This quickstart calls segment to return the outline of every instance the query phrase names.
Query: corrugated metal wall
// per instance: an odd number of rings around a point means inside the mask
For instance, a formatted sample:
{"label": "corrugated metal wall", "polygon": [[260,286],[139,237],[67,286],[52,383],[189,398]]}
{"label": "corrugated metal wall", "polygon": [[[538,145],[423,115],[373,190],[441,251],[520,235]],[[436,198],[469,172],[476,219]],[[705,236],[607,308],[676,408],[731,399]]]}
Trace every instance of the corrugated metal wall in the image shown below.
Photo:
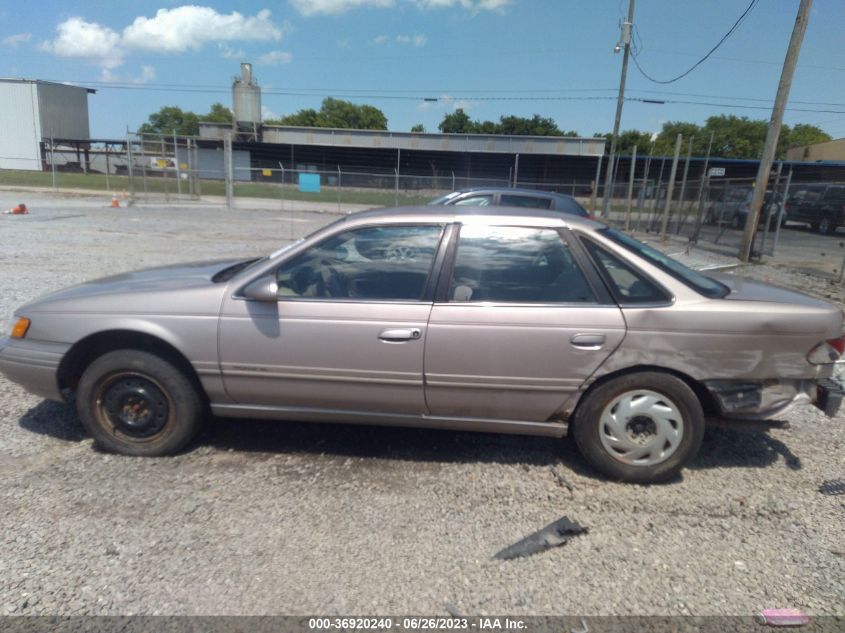
{"label": "corrugated metal wall", "polygon": [[36,115],[38,98],[36,85],[32,83],[16,82],[0,82],[0,169],[41,170],[40,149],[40,140],[41,136],[40,123]]}
{"label": "corrugated metal wall", "polygon": [[84,88],[57,84],[37,83],[42,139],[52,138],[79,139],[90,139],[88,111],[88,91]]}

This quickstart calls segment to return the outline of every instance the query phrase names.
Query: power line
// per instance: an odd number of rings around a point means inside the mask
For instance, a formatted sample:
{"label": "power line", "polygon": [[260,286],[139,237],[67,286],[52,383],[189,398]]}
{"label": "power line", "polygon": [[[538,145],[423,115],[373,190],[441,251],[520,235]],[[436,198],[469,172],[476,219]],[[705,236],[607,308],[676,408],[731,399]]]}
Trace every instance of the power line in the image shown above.
{"label": "power line", "polygon": [[662,80],[656,79],[647,74],[640,65],[637,59],[638,51],[634,50],[632,56],[636,67],[645,78],[654,83],[663,84],[670,84],[675,82],[690,74],[694,70],[705,61],[734,33],[760,0],[751,0],[748,6],[728,31],[713,48],[687,70],[674,78],[667,80]]}

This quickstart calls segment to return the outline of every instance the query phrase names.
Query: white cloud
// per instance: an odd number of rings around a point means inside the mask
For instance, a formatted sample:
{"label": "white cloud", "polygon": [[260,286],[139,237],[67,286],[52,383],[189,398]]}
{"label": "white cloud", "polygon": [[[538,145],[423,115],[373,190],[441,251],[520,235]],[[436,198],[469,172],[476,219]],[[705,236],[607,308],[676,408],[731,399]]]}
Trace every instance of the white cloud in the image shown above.
{"label": "white cloud", "polygon": [[380,45],[384,44],[388,42],[390,38],[386,35],[380,35],[373,39],[374,44],[379,45]]}
{"label": "white cloud", "polygon": [[247,17],[237,12],[229,14],[221,14],[209,7],[193,6],[188,5],[170,9],[159,9],[154,18],[137,17],[132,24],[123,30],[123,42],[127,47],[172,52],[180,52],[190,49],[197,50],[208,42],[243,40],[255,40],[264,41],[281,39],[283,33],[270,19],[271,12],[266,9],[259,11],[255,16]]}
{"label": "white cloud", "polygon": [[153,81],[156,77],[156,72],[153,66],[143,65],[140,74],[135,76],[117,73],[108,68],[103,68],[100,75],[100,81],[111,83],[120,83],[143,84]]}
{"label": "white cloud", "polygon": [[218,43],[218,48],[220,52],[221,57],[225,59],[236,59],[240,60],[245,58],[246,56],[245,52],[241,49],[234,49],[225,42]]}
{"label": "white cloud", "polygon": [[113,68],[118,66],[122,63],[123,53],[120,47],[120,37],[114,30],[96,23],[86,21],[78,17],[72,17],[58,25],[57,30],[58,35],[54,40],[42,43],[41,48],[46,51],[52,52],[62,57],[81,58],[86,58],[99,63],[105,68]]}
{"label": "white cloud", "polygon": [[490,11],[503,12],[506,8],[512,4],[513,0],[412,0],[420,9],[436,9],[458,7],[475,12],[484,11]]}
{"label": "white cloud", "polygon": [[417,34],[412,36],[408,35],[400,35],[396,36],[396,42],[402,44],[406,44],[411,45],[415,47],[422,47],[427,43],[427,39],[426,35],[422,34]]}
{"label": "white cloud", "polygon": [[289,0],[296,11],[302,15],[308,17],[316,15],[338,15],[353,9],[369,7],[376,8],[389,8],[395,6],[395,0]]}
{"label": "white cloud", "polygon": [[264,65],[277,65],[290,63],[293,57],[290,52],[275,50],[262,55],[258,59],[258,63]]}
{"label": "white cloud", "polygon": [[30,41],[32,37],[31,33],[25,32],[27,33],[20,33],[8,36],[2,39],[2,44],[5,46],[14,48],[21,44],[26,43]]}
{"label": "white cloud", "polygon": [[280,118],[280,115],[266,106],[262,105],[261,110],[262,119],[266,121],[266,120],[271,119],[276,119]]}
{"label": "white cloud", "polygon": [[77,17],[70,18],[57,25],[57,37],[41,44],[41,49],[63,57],[86,58],[100,64],[103,68],[110,69],[121,65],[128,51],[143,50],[165,53],[174,53],[201,49],[205,44],[217,42],[221,49],[223,56],[228,58],[243,57],[242,51],[233,49],[225,43],[235,41],[279,41],[287,29],[287,25],[278,26],[272,21],[270,11],[265,8],[253,16],[245,16],[235,11],[229,14],[222,14],[210,7],[187,5],[169,9],[159,9],[151,19],[140,15],[120,33],[106,26]]}

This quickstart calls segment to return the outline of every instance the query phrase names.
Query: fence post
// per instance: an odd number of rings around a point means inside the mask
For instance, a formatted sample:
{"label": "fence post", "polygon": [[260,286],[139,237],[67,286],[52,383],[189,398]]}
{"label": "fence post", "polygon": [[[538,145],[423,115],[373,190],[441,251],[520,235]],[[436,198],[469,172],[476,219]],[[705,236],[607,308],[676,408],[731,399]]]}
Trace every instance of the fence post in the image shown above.
{"label": "fence post", "polygon": [[452,173],[452,189],[450,190],[455,191],[456,189],[456,185],[455,174],[453,170]]}
{"label": "fence post", "polygon": [[[793,174],[793,168],[791,165],[788,173],[783,195],[783,201],[780,206],[774,240],[772,255],[774,255],[778,247],[780,231],[783,223],[786,201],[789,194],[789,191]],[[840,281],[842,281],[842,270],[840,266]]]}
{"label": "fence post", "polygon": [[342,213],[341,212],[341,190],[342,174],[341,170],[340,165],[337,165],[338,178],[337,185],[337,196],[338,214]]}
{"label": "fence post", "polygon": [[134,204],[135,192],[135,186],[134,167],[133,158],[130,135],[127,127],[126,148],[128,168],[129,185],[130,195],[130,204]]}
{"label": "fence post", "polygon": [[174,128],[173,139],[173,149],[175,169],[176,178],[177,186],[177,195],[180,199],[182,194],[181,185],[180,161],[178,151],[177,138],[175,129]]}
{"label": "fence post", "polygon": [[686,158],[682,179],[681,187],[679,195],[679,201],[676,216],[676,234],[680,234],[681,229],[686,220],[686,215],[683,215],[683,223],[681,217],[681,212],[683,211],[684,203],[685,193],[690,162],[693,148],[694,136],[691,136],[688,145],[688,152]]}
{"label": "fence post", "polygon": [[674,187],[682,140],[682,134],[677,134],[676,141],[669,181],[667,188],[667,193],[665,202],[661,227],[661,241],[665,241],[673,194]]}
{"label": "fence post", "polygon": [[626,207],[625,222],[625,232],[630,231],[630,223],[632,207],[632,200],[637,154],[637,145],[634,145],[631,158],[630,165],[629,183],[628,186]]}
{"label": "fence post", "polygon": [[161,155],[162,155],[160,160],[164,162],[164,166],[161,167],[165,194],[165,198],[166,202],[170,202],[169,195],[169,191],[167,173],[167,163],[165,141],[163,134],[160,139],[161,145]]}
{"label": "fence post", "polygon": [[594,215],[596,207],[596,200],[601,170],[601,166],[603,158],[603,155],[598,157],[596,169],[596,173],[592,190],[591,200],[590,207],[590,213]]}
{"label": "fence post", "polygon": [[55,159],[54,152],[54,142],[53,137],[50,137],[50,156],[52,179],[52,186],[54,190],[57,188],[56,175]]}
{"label": "fence post", "polygon": [[283,213],[284,209],[284,200],[285,202],[284,194],[285,174],[285,170],[281,161],[279,161],[279,165],[281,170],[281,175],[280,198],[280,209]]}
{"label": "fence post", "polygon": [[148,202],[148,190],[147,186],[146,165],[146,151],[145,140],[143,135],[141,135],[141,147],[142,159],[141,163],[142,167],[142,179],[144,195],[144,199],[145,203]]}
{"label": "fence post", "polygon": [[231,133],[227,133],[224,137],[224,160],[225,182],[226,205],[228,210],[232,210],[233,184],[232,144],[232,137]]}
{"label": "fence post", "polygon": [[513,187],[516,188],[518,184],[519,162],[519,155],[518,152],[515,156],[514,170],[513,177]]}

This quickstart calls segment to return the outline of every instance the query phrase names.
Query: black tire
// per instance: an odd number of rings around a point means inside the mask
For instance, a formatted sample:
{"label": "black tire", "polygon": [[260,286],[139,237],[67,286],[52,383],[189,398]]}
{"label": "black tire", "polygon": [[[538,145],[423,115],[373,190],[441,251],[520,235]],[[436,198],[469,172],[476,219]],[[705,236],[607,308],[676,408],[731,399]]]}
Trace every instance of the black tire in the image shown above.
{"label": "black tire", "polygon": [[828,215],[823,215],[820,219],[818,226],[818,230],[821,234],[828,235],[835,233],[837,226]]}
{"label": "black tire", "polygon": [[[672,375],[658,372],[638,372],[618,377],[598,386],[587,394],[575,413],[573,436],[584,458],[597,470],[613,479],[640,484],[656,483],[674,478],[689,461],[694,458],[700,448],[704,433],[705,423],[701,404],[692,389],[682,380]],[[680,438],[670,454],[662,462],[658,456],[655,463],[642,465],[626,463],[624,456],[605,446],[606,437],[613,432],[605,426],[602,417],[606,409],[611,413],[614,402],[642,392],[653,393],[658,396],[658,407],[667,401],[681,417],[676,427],[681,429]],[[649,417],[641,414],[625,418],[626,431],[630,431],[633,424],[641,424],[639,419]],[[638,434],[637,441],[646,433],[640,431],[633,431]],[[646,437],[643,447],[649,445]],[[666,451],[665,444],[660,450]]]}
{"label": "black tire", "polygon": [[743,229],[745,224],[745,223],[742,219],[739,214],[734,214],[731,219],[731,228],[737,230]]}
{"label": "black tire", "polygon": [[203,401],[191,380],[179,369],[168,361],[151,353],[135,350],[117,350],[105,354],[94,361],[83,373],[77,391],[77,409],[83,425],[99,447],[108,451],[132,456],[161,456],[176,453],[191,441],[199,431],[204,415]]}

